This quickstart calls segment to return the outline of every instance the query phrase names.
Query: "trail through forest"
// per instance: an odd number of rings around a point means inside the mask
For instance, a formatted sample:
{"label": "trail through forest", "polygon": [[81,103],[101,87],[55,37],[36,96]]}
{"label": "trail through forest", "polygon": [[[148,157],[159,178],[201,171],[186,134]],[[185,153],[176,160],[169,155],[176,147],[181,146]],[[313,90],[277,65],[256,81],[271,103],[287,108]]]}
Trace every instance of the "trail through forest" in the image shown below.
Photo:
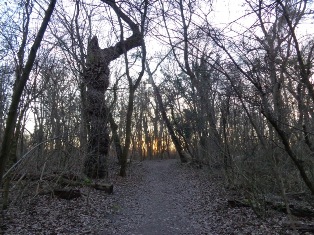
{"label": "trail through forest", "polygon": [[[105,235],[109,234],[142,235],[211,234],[289,234],[290,232],[281,225],[288,220],[284,214],[270,210],[265,218],[258,218],[250,207],[229,207],[227,201],[228,197],[234,196],[224,190],[222,178],[208,169],[195,169],[187,165],[183,165],[177,160],[171,159],[169,160],[150,160],[132,163],[127,178],[121,178],[115,173],[110,175],[110,179],[114,184],[114,193],[109,195],[89,187],[80,188],[83,196],[73,200],[64,200],[45,195],[29,198],[25,197],[18,206],[12,206],[5,212],[6,226],[6,234],[94,234]],[[111,167],[118,167],[116,163]]]}
{"label": "trail through forest", "polygon": [[131,174],[142,173],[142,180],[127,189],[125,188],[117,188],[117,194],[120,194],[120,190],[124,191],[116,213],[112,214],[111,219],[111,223],[104,234],[168,235],[185,234],[280,234],[279,228],[276,224],[278,221],[273,218],[262,220],[257,218],[250,208],[228,208],[227,201],[227,195],[224,189],[222,180],[219,176],[209,175],[207,170],[192,169],[191,167],[181,165],[178,160],[172,159],[170,160],[155,160],[145,161],[135,168]]}
{"label": "trail through forest", "polygon": [[189,199],[198,194],[197,185],[183,179],[179,177],[176,166],[178,164],[176,160],[168,160],[166,161],[146,161],[142,164],[145,171],[144,179],[138,187],[135,194],[131,198],[126,200],[126,204],[130,203],[127,207],[123,207],[120,213],[114,219],[116,222],[115,226],[120,234],[194,234],[198,234],[199,232],[194,220],[188,212]]}

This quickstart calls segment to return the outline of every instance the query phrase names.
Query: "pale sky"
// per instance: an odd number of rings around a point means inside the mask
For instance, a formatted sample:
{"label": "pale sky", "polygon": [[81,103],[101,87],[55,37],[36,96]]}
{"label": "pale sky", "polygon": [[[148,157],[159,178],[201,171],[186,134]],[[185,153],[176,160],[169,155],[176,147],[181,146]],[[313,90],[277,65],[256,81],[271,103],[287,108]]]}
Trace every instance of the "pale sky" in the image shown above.
{"label": "pale sky", "polygon": [[219,25],[223,25],[231,22],[235,20],[241,16],[245,14],[244,9],[244,8],[240,6],[244,3],[244,0],[214,0],[213,5],[213,14],[212,12],[214,22],[216,22],[217,26]]}

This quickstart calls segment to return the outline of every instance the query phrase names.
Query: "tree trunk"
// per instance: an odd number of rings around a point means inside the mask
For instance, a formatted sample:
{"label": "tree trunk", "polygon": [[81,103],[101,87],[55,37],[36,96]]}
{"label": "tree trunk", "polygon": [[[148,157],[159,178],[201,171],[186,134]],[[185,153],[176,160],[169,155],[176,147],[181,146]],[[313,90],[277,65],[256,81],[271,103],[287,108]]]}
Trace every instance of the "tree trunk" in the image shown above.
{"label": "tree trunk", "polygon": [[125,144],[122,152],[121,161],[120,173],[119,174],[120,176],[124,177],[126,176],[127,160],[128,153],[131,142],[131,132],[132,116],[133,110],[134,96],[134,92],[136,92],[132,89],[130,89],[129,99],[128,103],[128,107],[126,119],[126,131]]}
{"label": "tree trunk", "polygon": [[14,91],[12,97],[12,101],[10,105],[8,116],[6,122],[6,127],[5,127],[3,139],[1,147],[0,158],[0,189],[1,187],[2,177],[4,173],[5,167],[10,153],[11,141],[13,137],[16,125],[17,117],[18,113],[18,109],[20,102],[21,97],[27,82],[35,60],[37,52],[39,48],[45,32],[49,22],[55,6],[57,0],[51,0],[47,10],[46,9],[45,15],[35,39],[26,63],[22,74],[20,78],[16,83],[14,87]]}
{"label": "tree trunk", "polygon": [[84,72],[84,78],[87,89],[86,96],[87,100],[86,105],[87,112],[89,116],[90,128],[88,143],[88,156],[85,161],[84,173],[89,177],[94,178],[103,178],[107,176],[107,168],[105,156],[108,154],[109,148],[109,137],[107,125],[107,111],[104,99],[104,93],[107,89],[109,85],[109,70],[108,66],[109,64],[103,56],[102,51],[98,45],[98,41],[97,37],[93,37],[89,43],[87,51],[87,55],[86,68]]}
{"label": "tree trunk", "polygon": [[289,142],[289,139],[285,131],[280,128],[277,121],[274,118],[271,113],[267,110],[263,110],[262,112],[263,114],[275,129],[284,147],[284,148],[293,162],[297,168],[302,179],[311,192],[312,195],[314,195],[314,185],[307,173],[303,164],[302,161],[299,160],[297,156],[292,149]]}
{"label": "tree trunk", "polygon": [[106,157],[109,151],[110,139],[107,124],[109,120],[108,115],[109,115],[104,98],[104,94],[109,85],[109,66],[110,62],[116,59],[121,55],[134,48],[142,44],[142,35],[137,25],[116,5],[115,1],[103,0],[102,1],[111,7],[121,19],[129,25],[133,33],[130,37],[125,40],[122,37],[120,41],[113,46],[103,49],[100,48],[98,44],[98,39],[95,35],[88,44],[86,65],[84,73],[84,80],[87,88],[86,97],[86,108],[89,124],[88,152],[84,166],[84,172],[88,177],[95,178],[103,178],[107,176],[107,168]]}
{"label": "tree trunk", "polygon": [[[21,77],[15,81],[13,94],[12,95],[12,100],[9,109],[8,115],[6,120],[6,124],[0,151],[0,190],[2,187],[2,180],[5,170],[10,154],[12,141],[16,127],[16,123],[18,115],[18,110],[21,100],[22,95],[31,72],[37,55],[37,52],[40,47],[41,42],[43,38],[52,14],[55,8],[56,0],[51,0],[48,7],[46,11],[40,27],[30,51],[28,58],[22,73]],[[2,216],[0,216],[0,233],[2,233]],[[0,208],[3,202],[0,196]]]}
{"label": "tree trunk", "polygon": [[147,65],[147,69],[156,97],[157,102],[163,119],[165,123],[171,137],[172,141],[175,146],[177,152],[178,152],[181,162],[184,163],[188,162],[187,154],[185,153],[183,148],[181,145],[180,141],[177,137],[172,126],[168,117],[167,116],[166,111],[163,104],[162,98],[159,92],[158,88],[154,82],[153,77],[152,79],[152,74],[149,68],[148,63]]}
{"label": "tree trunk", "polygon": [[112,132],[112,137],[114,144],[118,161],[121,166],[122,147],[118,132],[118,125],[116,124],[111,112],[110,111],[108,119],[109,118],[110,125]]}

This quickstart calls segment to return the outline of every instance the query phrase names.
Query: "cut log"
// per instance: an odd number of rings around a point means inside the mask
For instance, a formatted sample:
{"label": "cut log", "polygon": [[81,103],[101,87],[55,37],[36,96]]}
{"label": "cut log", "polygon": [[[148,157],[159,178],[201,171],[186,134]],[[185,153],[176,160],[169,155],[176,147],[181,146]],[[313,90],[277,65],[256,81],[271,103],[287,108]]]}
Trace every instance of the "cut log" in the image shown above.
{"label": "cut log", "polygon": [[[314,210],[306,207],[302,207],[301,205],[296,205],[290,204],[289,207],[292,215],[296,216],[297,217],[303,217],[314,218]],[[284,203],[268,201],[264,201],[268,208],[281,212],[288,214],[287,213],[286,205]],[[235,199],[229,199],[227,202],[229,207],[233,207],[231,208],[238,207],[249,207],[253,206],[246,200],[244,198],[243,200]]]}
{"label": "cut log", "polygon": [[232,208],[237,207],[251,207],[251,205],[247,202],[236,199],[229,199],[228,202],[228,206]]}
{"label": "cut log", "polygon": [[62,189],[58,189],[53,190],[54,197],[55,196],[62,199],[71,200],[76,198],[81,197],[81,193],[80,190],[68,189],[70,190]]}
{"label": "cut log", "polygon": [[113,192],[113,184],[98,184],[96,183],[91,186],[97,190],[100,190],[105,192],[109,194],[112,194]]}
{"label": "cut log", "polygon": [[[293,215],[297,217],[307,217],[311,218],[314,217],[314,211],[308,208],[299,206],[293,205],[290,204],[289,207],[292,215]],[[283,204],[277,204],[273,203],[270,205],[271,209],[273,209],[282,212],[287,213],[287,210],[285,205]]]}
{"label": "cut log", "polygon": [[297,230],[300,232],[305,233],[305,232],[309,232],[314,233],[314,225],[313,223],[307,224],[300,222],[295,222],[293,225],[290,221],[289,223],[285,223],[282,225],[291,229],[295,228]]}

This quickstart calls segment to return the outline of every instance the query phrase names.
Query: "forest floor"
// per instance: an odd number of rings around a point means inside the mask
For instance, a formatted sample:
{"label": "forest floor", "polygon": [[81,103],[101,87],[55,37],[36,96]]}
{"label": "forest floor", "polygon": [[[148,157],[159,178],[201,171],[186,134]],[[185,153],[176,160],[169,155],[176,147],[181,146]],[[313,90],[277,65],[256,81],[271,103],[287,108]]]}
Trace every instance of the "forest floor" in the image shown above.
{"label": "forest floor", "polygon": [[5,212],[6,234],[106,234],[137,235],[141,234],[145,235],[208,234],[293,234],[283,225],[289,222],[287,215],[274,211],[268,211],[266,217],[258,218],[250,207],[228,207],[227,199],[232,196],[230,192],[224,191],[223,180],[217,175],[209,174],[208,170],[195,169],[186,165],[181,165],[178,160],[173,159],[169,160],[150,160],[133,163],[126,179],[113,174],[109,177],[114,186],[114,193],[109,195],[91,188],[80,188],[84,196],[73,200],[56,199],[46,195],[25,199],[21,206],[12,206]]}

